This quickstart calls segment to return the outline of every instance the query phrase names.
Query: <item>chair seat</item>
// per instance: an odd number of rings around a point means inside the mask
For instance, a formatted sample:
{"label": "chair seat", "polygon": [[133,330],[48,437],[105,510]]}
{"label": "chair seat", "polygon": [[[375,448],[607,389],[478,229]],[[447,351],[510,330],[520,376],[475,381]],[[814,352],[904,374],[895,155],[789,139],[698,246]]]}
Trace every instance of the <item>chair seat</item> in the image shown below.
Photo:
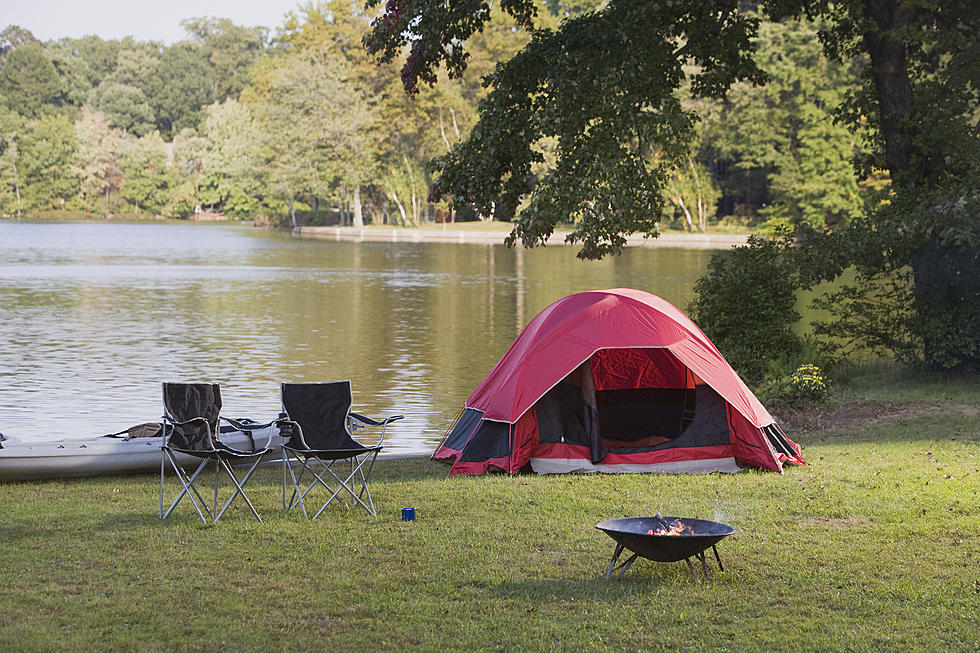
{"label": "chair seat", "polygon": [[185,449],[174,447],[166,447],[168,450],[200,458],[243,459],[266,455],[273,450],[269,447],[254,451],[245,451],[229,447],[218,442],[219,448],[212,450],[197,450]]}
{"label": "chair seat", "polygon": [[308,458],[313,457],[329,460],[345,459],[364,454],[381,451],[383,446],[376,446],[345,449],[311,449],[290,447],[284,444],[282,448],[294,454]]}

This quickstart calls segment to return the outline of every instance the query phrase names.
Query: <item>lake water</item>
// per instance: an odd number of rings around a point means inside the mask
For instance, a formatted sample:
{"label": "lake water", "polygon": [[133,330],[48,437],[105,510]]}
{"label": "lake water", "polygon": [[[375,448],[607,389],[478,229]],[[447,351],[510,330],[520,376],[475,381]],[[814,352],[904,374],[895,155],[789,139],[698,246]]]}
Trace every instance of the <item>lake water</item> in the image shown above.
{"label": "lake water", "polygon": [[162,380],[221,382],[225,416],[269,420],[279,412],[279,382],[352,380],[355,410],[375,418],[401,413],[407,417],[390,428],[386,452],[431,453],[467,397],[536,312],[573,291],[629,286],[653,292],[684,310],[712,251],[642,247],[600,262],[581,262],[569,246],[514,251],[501,246],[410,243],[332,243],[294,239],[285,234],[236,225],[0,222],[0,432],[27,440],[99,435],[160,418]]}

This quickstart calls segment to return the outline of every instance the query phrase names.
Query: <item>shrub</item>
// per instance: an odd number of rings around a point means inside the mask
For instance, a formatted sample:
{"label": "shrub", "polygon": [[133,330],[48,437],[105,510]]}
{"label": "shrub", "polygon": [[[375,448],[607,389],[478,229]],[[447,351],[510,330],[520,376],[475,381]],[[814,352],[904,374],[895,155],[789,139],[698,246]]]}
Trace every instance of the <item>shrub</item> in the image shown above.
{"label": "shrub", "polygon": [[794,309],[799,281],[793,261],[786,254],[792,245],[788,238],[770,239],[750,236],[747,245],[713,255],[706,273],[695,285],[696,297],[688,309],[689,314],[714,343],[732,366],[750,384],[757,384],[768,376],[783,376],[788,366],[801,349],[801,340],[791,329],[801,316]]}
{"label": "shrub", "polygon": [[786,394],[791,401],[807,404],[817,404],[822,403],[828,398],[828,388],[827,381],[820,368],[811,364],[804,364],[796,369],[790,376]]}

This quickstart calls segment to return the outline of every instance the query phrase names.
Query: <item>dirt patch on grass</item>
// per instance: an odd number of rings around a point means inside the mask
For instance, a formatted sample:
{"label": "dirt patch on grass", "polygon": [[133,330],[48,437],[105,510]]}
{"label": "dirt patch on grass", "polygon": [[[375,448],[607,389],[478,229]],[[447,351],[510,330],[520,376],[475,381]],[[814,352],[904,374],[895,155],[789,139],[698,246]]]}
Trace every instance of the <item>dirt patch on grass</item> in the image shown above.
{"label": "dirt patch on grass", "polygon": [[832,518],[816,517],[807,519],[800,523],[804,526],[814,527],[844,529],[867,525],[870,521],[867,517],[861,516],[853,516],[846,518]]}
{"label": "dirt patch on grass", "polygon": [[785,425],[794,430],[804,431],[813,430],[838,430],[927,415],[953,413],[976,416],[980,413],[980,407],[973,405],[952,405],[936,402],[918,401],[920,402],[866,402],[845,404],[826,409],[783,410],[780,416]]}

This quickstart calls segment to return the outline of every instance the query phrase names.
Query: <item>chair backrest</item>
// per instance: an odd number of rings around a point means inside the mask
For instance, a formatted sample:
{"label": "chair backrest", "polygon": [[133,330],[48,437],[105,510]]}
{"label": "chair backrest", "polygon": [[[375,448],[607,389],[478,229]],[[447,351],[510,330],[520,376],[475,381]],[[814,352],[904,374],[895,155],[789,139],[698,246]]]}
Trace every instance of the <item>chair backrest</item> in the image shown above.
{"label": "chair backrest", "polygon": [[298,447],[306,446],[311,449],[330,449],[334,450],[359,449],[364,447],[352,439],[350,428],[350,414],[352,403],[352,393],[350,380],[322,383],[281,383],[282,408],[290,419],[298,423],[302,430],[302,442],[297,442],[295,433],[290,445]]}
{"label": "chair backrest", "polygon": [[[204,418],[210,426],[210,433],[216,436],[218,432],[218,421],[222,403],[219,383],[163,383],[163,394],[165,414],[175,422],[183,422],[196,418]],[[199,420],[186,425],[168,426],[166,430],[168,437],[168,444],[175,448],[196,451],[210,451],[215,449],[215,445],[208,433],[208,427]]]}

